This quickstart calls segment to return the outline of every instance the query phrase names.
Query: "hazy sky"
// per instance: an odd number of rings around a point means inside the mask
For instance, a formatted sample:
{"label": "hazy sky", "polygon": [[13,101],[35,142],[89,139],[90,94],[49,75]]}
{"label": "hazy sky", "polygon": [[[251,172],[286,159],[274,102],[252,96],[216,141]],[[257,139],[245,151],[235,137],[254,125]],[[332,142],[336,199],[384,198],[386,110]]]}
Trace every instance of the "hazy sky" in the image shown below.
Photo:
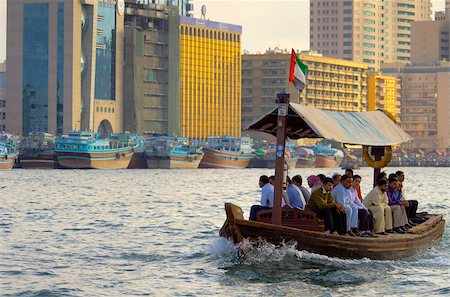
{"label": "hazy sky", "polygon": [[[307,50],[309,46],[309,0],[194,0],[194,17],[201,17],[200,11],[203,4],[207,6],[206,18],[212,20],[235,24],[243,26],[242,48],[254,53],[258,51],[263,52],[268,48],[277,46],[281,48]],[[7,0],[0,0],[0,61],[4,60],[6,56],[6,4]],[[433,6],[433,11],[437,11],[444,10],[445,0],[432,0]]]}

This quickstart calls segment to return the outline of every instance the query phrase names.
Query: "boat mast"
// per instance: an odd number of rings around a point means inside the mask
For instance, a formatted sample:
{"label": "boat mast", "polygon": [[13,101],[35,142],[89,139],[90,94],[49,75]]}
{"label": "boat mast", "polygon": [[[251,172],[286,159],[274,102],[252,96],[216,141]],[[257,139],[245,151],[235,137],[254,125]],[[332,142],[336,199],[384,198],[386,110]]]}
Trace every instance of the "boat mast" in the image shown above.
{"label": "boat mast", "polygon": [[278,106],[277,126],[276,141],[276,156],[274,190],[274,202],[272,216],[272,224],[281,225],[281,214],[282,196],[284,177],[284,171],[285,159],[284,155],[285,151],[286,131],[287,118],[290,98],[290,94],[283,92],[279,93],[281,94],[277,94],[277,98],[276,102]]}

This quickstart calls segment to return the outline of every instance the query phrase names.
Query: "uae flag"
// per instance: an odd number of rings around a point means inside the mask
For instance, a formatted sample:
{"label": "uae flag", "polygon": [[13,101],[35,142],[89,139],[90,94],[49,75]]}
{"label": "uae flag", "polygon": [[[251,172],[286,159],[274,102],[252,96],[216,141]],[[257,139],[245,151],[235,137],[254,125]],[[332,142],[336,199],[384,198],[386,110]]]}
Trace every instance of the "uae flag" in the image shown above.
{"label": "uae flag", "polygon": [[293,83],[296,88],[301,91],[305,88],[306,84],[306,77],[308,70],[308,66],[302,63],[296,54],[293,48],[292,50],[291,57],[289,81]]}

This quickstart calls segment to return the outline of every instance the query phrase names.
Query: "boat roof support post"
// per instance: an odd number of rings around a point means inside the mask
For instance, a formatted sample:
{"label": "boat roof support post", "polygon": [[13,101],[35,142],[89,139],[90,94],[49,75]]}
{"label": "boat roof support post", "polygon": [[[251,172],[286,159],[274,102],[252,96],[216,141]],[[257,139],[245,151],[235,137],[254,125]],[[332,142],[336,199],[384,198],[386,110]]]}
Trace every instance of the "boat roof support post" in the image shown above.
{"label": "boat roof support post", "polygon": [[[371,153],[374,157],[375,162],[376,161],[380,161],[384,155],[384,147],[374,146],[371,149]],[[377,186],[378,182],[377,178],[380,172],[381,172],[381,168],[374,168],[373,187]]]}
{"label": "boat roof support post", "polygon": [[274,202],[272,216],[272,224],[281,225],[281,218],[282,196],[284,177],[284,169],[285,159],[284,155],[285,151],[286,134],[287,118],[289,108],[290,94],[282,92],[283,93],[277,94],[277,98],[276,102],[278,106],[276,142],[276,159],[275,170],[274,193]]}

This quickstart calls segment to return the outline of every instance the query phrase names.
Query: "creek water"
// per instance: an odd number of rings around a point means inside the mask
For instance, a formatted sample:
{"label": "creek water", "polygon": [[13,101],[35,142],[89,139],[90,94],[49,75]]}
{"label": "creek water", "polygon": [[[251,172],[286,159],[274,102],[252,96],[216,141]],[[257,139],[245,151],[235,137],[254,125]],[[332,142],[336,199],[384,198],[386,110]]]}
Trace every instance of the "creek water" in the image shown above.
{"label": "creek water", "polygon": [[[439,295],[450,296],[450,236],[449,225],[450,203],[448,179],[450,168],[402,168],[406,175],[405,189],[407,198],[419,200],[419,210],[444,214],[447,220],[445,232],[440,244],[412,258],[399,261],[343,260],[297,250],[293,245],[278,247],[268,244],[261,244],[244,259],[237,258],[236,248],[231,242],[219,237],[218,232],[225,219],[224,202],[232,202],[241,206],[247,218],[250,206],[259,202],[258,178],[262,174],[273,175],[273,169],[216,170],[22,170],[0,171],[0,295],[5,296],[349,296],[388,295],[392,296]],[[370,191],[373,171],[367,167],[355,172],[363,177],[362,184],[363,196]],[[294,169],[289,175],[301,174],[305,178],[310,174],[342,172],[337,169]],[[389,174],[399,168],[387,168]]]}

